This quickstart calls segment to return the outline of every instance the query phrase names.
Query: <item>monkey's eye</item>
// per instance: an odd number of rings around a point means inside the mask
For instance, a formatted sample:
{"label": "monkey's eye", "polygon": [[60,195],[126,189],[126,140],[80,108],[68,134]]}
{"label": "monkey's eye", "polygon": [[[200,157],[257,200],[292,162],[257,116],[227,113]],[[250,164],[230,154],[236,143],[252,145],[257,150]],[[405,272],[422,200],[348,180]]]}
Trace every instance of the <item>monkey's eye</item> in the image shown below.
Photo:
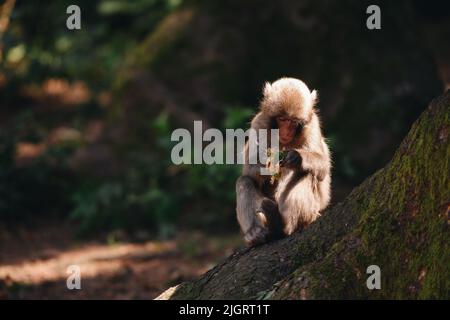
{"label": "monkey's eye", "polygon": [[297,127],[302,128],[305,126],[305,121],[301,120],[296,120]]}

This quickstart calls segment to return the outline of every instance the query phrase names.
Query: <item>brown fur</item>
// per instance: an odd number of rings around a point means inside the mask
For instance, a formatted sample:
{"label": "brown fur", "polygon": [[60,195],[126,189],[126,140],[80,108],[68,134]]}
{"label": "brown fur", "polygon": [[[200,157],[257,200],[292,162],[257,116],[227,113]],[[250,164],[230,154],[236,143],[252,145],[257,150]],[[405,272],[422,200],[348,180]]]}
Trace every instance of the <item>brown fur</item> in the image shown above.
{"label": "brown fur", "polygon": [[[284,115],[296,119],[304,124],[303,128],[289,145],[279,147],[285,150],[296,150],[300,155],[302,159],[301,165],[295,169],[281,168],[281,175],[277,184],[270,192],[266,192],[269,176],[260,175],[261,164],[248,164],[248,157],[249,147],[247,142],[244,149],[245,161],[243,169],[243,174],[238,180],[236,185],[237,195],[237,216],[247,244],[254,245],[268,241],[281,233],[276,229],[280,225],[283,233],[289,235],[301,227],[309,224],[319,217],[321,212],[328,204],[330,199],[331,167],[331,161],[328,147],[321,133],[320,122],[315,109],[317,98],[317,91],[310,92],[308,88],[302,81],[291,78],[282,78],[271,84],[267,82],[263,91],[264,95],[260,105],[260,112],[252,119],[251,128],[256,129],[271,129],[274,118],[280,115]],[[273,221],[278,216],[282,222]],[[261,215],[267,216],[265,220]],[[267,204],[261,207],[261,203]]]}

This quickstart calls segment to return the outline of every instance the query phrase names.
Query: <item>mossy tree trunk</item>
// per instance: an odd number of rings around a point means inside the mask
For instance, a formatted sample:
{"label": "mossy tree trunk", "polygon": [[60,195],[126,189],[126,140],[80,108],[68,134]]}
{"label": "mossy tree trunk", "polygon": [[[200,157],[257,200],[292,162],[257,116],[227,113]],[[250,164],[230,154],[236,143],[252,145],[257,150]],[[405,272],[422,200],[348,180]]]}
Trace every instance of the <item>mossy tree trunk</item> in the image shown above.
{"label": "mossy tree trunk", "polygon": [[[450,90],[444,95],[434,100],[416,122],[388,165],[371,176],[358,187],[342,202],[327,210],[322,217],[303,231],[276,242],[251,249],[244,249],[234,254],[195,281],[184,283],[163,293],[159,299],[301,299],[382,298],[405,299],[428,298],[450,298],[450,269],[449,228],[450,188],[449,175],[450,143]],[[378,265],[381,270],[381,289],[368,290],[366,281],[369,276],[366,272],[368,265]]]}

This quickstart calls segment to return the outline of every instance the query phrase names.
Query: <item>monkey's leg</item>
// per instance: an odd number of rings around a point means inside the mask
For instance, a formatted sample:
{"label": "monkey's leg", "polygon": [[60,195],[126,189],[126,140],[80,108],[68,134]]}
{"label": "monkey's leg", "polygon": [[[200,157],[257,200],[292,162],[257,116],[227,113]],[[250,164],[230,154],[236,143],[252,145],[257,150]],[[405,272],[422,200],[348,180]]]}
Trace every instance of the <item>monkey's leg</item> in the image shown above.
{"label": "monkey's leg", "polygon": [[319,195],[315,191],[316,188],[313,187],[314,182],[310,174],[300,179],[290,186],[281,184],[279,186],[280,189],[276,191],[276,198],[281,216],[283,221],[283,228],[284,234],[289,235],[300,228],[308,225],[320,216],[320,208],[321,204]]}
{"label": "monkey's leg", "polygon": [[274,240],[282,238],[284,236],[283,229],[283,224],[281,215],[279,211],[278,206],[276,202],[266,197],[264,197],[261,202],[256,211],[261,220],[265,220],[265,226],[267,226],[269,230],[269,235],[268,240]]}
{"label": "monkey's leg", "polygon": [[273,239],[278,238],[282,235],[281,229],[281,218],[276,203],[263,195],[256,185],[253,179],[247,176],[242,176],[238,178],[236,185],[237,203],[237,218],[245,237],[245,241],[251,246],[264,243]]}

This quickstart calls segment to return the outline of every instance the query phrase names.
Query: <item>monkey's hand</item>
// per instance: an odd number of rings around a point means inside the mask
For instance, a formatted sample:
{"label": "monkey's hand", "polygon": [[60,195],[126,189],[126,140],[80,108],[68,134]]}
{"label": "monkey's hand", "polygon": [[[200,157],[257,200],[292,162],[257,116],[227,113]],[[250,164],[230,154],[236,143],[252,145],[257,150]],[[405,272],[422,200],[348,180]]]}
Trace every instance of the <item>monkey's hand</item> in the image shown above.
{"label": "monkey's hand", "polygon": [[280,166],[282,167],[291,168],[298,168],[300,167],[302,163],[302,158],[298,151],[293,150],[289,150],[285,158],[280,162]]}

